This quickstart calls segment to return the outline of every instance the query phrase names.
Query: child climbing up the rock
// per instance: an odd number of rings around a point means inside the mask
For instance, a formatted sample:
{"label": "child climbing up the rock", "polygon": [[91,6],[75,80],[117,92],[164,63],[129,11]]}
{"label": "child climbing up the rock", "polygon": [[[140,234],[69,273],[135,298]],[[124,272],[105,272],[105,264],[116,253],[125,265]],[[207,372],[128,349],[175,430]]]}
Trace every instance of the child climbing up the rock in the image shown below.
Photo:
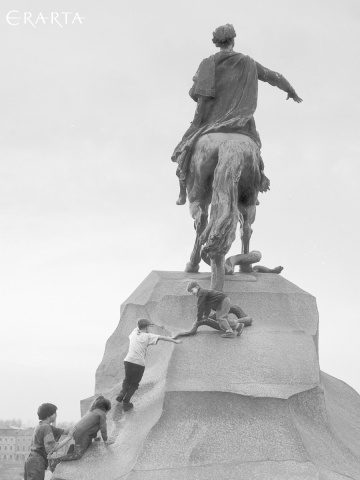
{"label": "child climbing up the rock", "polygon": [[[224,293],[213,290],[204,289],[195,281],[190,281],[187,286],[187,291],[198,298],[197,305],[197,321],[209,318],[217,321],[224,333],[220,335],[223,338],[234,338],[237,334],[238,336],[242,333],[244,326],[243,320],[251,320],[251,317],[247,316],[243,318],[235,320],[230,319],[228,316],[231,306],[231,301]],[[210,314],[211,310],[215,310],[215,318]]]}
{"label": "child climbing up the rock", "polygon": [[122,384],[122,388],[119,394],[115,399],[119,402],[123,402],[123,410],[127,411],[134,407],[130,400],[137,389],[145,371],[145,360],[148,346],[156,345],[159,340],[170,342],[178,344],[183,343],[179,340],[176,340],[171,337],[157,335],[149,333],[149,329],[153,324],[147,319],[140,318],[137,323],[137,326],[129,336],[130,343],[128,353],[124,359],[125,377]]}
{"label": "child climbing up the rock", "polygon": [[99,396],[94,402],[90,408],[89,412],[82,417],[79,422],[76,423],[74,430],[73,437],[75,441],[75,444],[70,446],[68,453],[60,457],[48,456],[50,469],[53,472],[57,464],[63,461],[70,461],[80,459],[84,454],[90,445],[93,439],[95,439],[99,430],[100,430],[104,443],[109,445],[115,442],[108,440],[107,429],[106,415],[111,408],[111,404],[110,401],[102,396]]}

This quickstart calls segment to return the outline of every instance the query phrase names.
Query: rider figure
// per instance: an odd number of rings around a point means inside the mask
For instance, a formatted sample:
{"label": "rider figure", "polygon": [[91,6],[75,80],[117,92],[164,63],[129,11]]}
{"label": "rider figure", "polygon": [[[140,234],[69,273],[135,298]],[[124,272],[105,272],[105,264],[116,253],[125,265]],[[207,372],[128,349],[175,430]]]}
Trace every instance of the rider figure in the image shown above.
{"label": "rider figure", "polygon": [[[172,155],[172,161],[178,162],[177,173],[180,185],[180,194],[176,203],[182,206],[186,201],[186,178],[191,150],[200,136],[215,132],[238,133],[250,136],[261,149],[261,143],[253,116],[256,109],[257,99],[258,80],[264,81],[288,93],[287,99],[291,98],[298,103],[302,101],[288,81],[280,74],[264,67],[250,57],[233,51],[236,34],[232,25],[228,24],[217,28],[213,33],[213,43],[220,48],[219,52],[202,61],[193,79],[193,85],[189,92],[192,99],[198,103],[193,121]],[[261,160],[261,180],[260,191],[263,192],[269,189],[270,182],[263,172],[264,166]]]}

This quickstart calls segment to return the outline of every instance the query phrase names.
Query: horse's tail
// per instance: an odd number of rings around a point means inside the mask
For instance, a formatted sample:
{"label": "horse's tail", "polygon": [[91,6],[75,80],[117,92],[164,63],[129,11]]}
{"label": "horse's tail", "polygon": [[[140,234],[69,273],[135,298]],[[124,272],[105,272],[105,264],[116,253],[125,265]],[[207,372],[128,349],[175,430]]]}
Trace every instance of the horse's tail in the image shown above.
{"label": "horse's tail", "polygon": [[200,239],[202,244],[206,244],[203,251],[211,258],[219,256],[226,255],[235,239],[237,224],[241,215],[238,208],[239,188],[239,180],[246,165],[250,159],[253,164],[253,156],[256,150],[251,147],[250,151],[248,142],[236,140],[226,140],[219,148],[218,163],[214,173],[212,189],[211,211],[209,222]]}

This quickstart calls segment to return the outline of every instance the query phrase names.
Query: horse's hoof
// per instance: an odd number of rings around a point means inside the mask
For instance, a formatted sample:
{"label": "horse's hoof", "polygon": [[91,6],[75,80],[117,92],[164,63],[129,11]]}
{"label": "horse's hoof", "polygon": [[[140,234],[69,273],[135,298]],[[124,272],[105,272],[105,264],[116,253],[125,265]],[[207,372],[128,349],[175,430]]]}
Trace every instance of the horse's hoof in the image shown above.
{"label": "horse's hoof", "polygon": [[192,273],[198,273],[199,269],[199,265],[194,265],[190,262],[186,263],[185,272]]}
{"label": "horse's hoof", "polygon": [[225,275],[233,275],[235,270],[234,265],[231,263],[230,258],[226,260],[225,265]]}
{"label": "horse's hoof", "polygon": [[229,266],[225,264],[225,275],[233,275],[234,273],[234,268],[232,268]]}

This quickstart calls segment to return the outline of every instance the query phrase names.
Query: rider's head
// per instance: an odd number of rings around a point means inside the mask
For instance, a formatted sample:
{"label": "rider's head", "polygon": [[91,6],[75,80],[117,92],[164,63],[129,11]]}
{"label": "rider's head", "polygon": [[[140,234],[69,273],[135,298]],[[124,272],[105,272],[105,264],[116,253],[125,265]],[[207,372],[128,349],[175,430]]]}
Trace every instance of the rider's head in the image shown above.
{"label": "rider's head", "polygon": [[235,45],[234,44],[234,38],[236,37],[236,33],[232,24],[228,24],[221,26],[217,27],[213,33],[213,37],[212,41],[215,45],[217,47],[224,48]]}

